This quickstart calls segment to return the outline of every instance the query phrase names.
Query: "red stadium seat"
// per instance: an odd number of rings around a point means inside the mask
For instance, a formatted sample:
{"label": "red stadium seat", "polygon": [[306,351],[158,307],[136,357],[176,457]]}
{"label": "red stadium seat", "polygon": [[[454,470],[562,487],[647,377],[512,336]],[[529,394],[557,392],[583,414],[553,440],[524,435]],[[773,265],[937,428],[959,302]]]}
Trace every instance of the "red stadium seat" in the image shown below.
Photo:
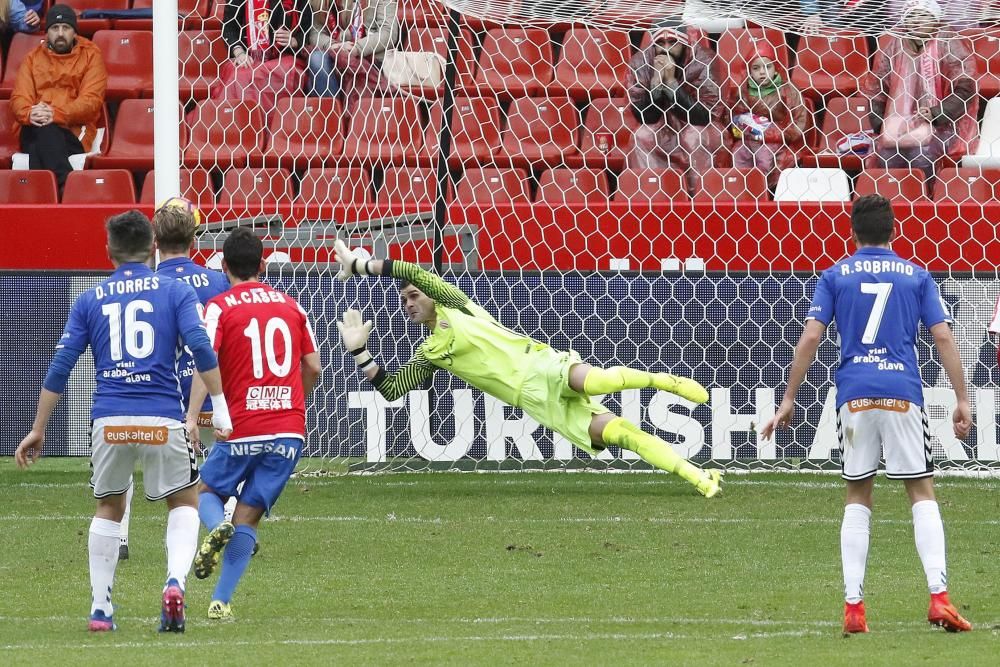
{"label": "red stadium seat", "polygon": [[339,156],[343,146],[342,112],[339,101],[332,98],[314,98],[294,97],[277,100],[275,109],[270,115],[270,145],[264,153],[265,166],[279,166],[301,170],[311,166],[319,166]]}
{"label": "red stadium seat", "polygon": [[934,187],[934,200],[940,202],[971,203],[979,203],[983,204],[993,202],[1000,196],[1000,169],[980,169],[976,167],[970,168],[949,168],[941,169],[938,174],[938,180]]}
{"label": "red stadium seat", "polygon": [[570,203],[607,202],[610,198],[606,173],[602,170],[583,168],[576,169],[568,168],[556,168],[544,172],[539,179],[539,188],[534,201],[553,204]]}
{"label": "red stadium seat", "polygon": [[[447,61],[449,53],[447,48],[448,30],[446,26],[430,24],[413,26],[408,30],[406,51],[415,52],[435,52]],[[472,33],[467,29],[461,29],[456,42],[457,53],[456,58],[456,81],[461,82],[472,82],[475,74],[477,65],[474,53],[475,43]],[[420,94],[426,96],[435,96],[443,90],[443,85],[437,89],[419,89]],[[411,88],[410,92],[419,92]]]}
{"label": "red stadium seat", "polygon": [[180,61],[179,94],[182,101],[191,98],[198,100],[208,97],[210,85],[217,79],[220,65],[228,59],[228,48],[222,37],[221,31],[183,31],[178,35],[178,56]]}
{"label": "red stadium seat", "polygon": [[0,119],[4,119],[0,123],[0,169],[10,169],[12,156],[20,151],[20,144],[19,137],[14,135],[10,128],[13,121],[10,114],[9,105],[9,101],[5,99],[0,99]]}
{"label": "red stadium seat", "polygon": [[563,41],[561,56],[555,71],[555,87],[565,90],[567,94],[577,100],[618,95],[623,94],[628,70],[628,63],[631,53],[628,33],[620,31],[607,31],[591,28],[575,28],[567,32]]}
{"label": "red stadium seat", "polygon": [[253,211],[268,207],[274,207],[279,203],[289,203],[292,198],[292,189],[289,172],[285,169],[247,167],[249,168],[233,168],[225,171],[222,187],[217,196],[218,205],[241,210]]}
{"label": "red stadium seat", "polygon": [[846,170],[860,170],[863,158],[853,153],[842,154],[838,153],[838,146],[849,135],[872,131],[869,116],[869,100],[862,95],[848,98],[833,98],[828,101],[817,148],[815,155],[803,154],[801,161],[804,167],[813,164],[822,167],[839,167]]}
{"label": "red stadium seat", "polygon": [[773,48],[783,69],[787,72],[789,64],[789,57],[783,33],[777,29],[767,28],[763,29],[740,29],[723,32],[719,39],[717,47],[718,58],[720,62],[718,72],[728,81],[729,85],[744,85],[748,74],[747,65],[748,58],[754,53],[758,42],[765,42]]}
{"label": "red stadium seat", "polygon": [[0,98],[9,98],[13,89],[17,72],[28,53],[36,47],[45,44],[46,40],[45,34],[35,34],[15,33],[12,38],[7,55],[3,79],[0,85]]}
{"label": "red stadium seat", "polygon": [[16,171],[0,170],[0,202],[7,204],[58,204],[58,193],[56,180],[53,172],[42,170],[20,170]]}
{"label": "red stadium seat", "polygon": [[131,172],[123,169],[110,169],[106,170],[93,170],[73,171],[68,174],[64,189],[62,202],[65,204],[134,204],[136,200],[135,188]]}
{"label": "red stadium seat", "polygon": [[477,72],[474,83],[467,87],[470,93],[476,91],[480,94],[495,94],[504,98],[511,98],[543,94],[553,77],[553,51],[547,30],[534,28],[499,28],[488,30],[484,38]]}
{"label": "red stadium seat", "polygon": [[871,194],[879,194],[891,200],[903,200],[912,202],[926,199],[925,182],[925,177],[923,172],[917,169],[896,168],[892,169],[867,169],[861,172],[856,181],[854,190],[856,197]]}
{"label": "red stadium seat", "polygon": [[574,142],[579,124],[579,113],[569,98],[541,98],[522,98],[514,100],[508,112],[508,125],[502,134],[502,157],[516,167],[539,163],[554,166],[560,166],[565,163],[567,157],[576,157],[578,152]]}
{"label": "red stadium seat", "polygon": [[617,189],[614,197],[615,201],[650,202],[667,202],[677,199],[685,200],[689,198],[682,173],[671,169],[645,169],[643,170],[626,170],[619,175]]}
{"label": "red stadium seat", "polygon": [[728,169],[713,169],[701,175],[702,181],[701,190],[695,193],[695,200],[761,201],[765,201],[769,198],[765,172],[755,169],[746,169],[730,168]]}
{"label": "red stadium seat", "polygon": [[[449,161],[453,166],[465,162],[475,162],[488,163],[492,161],[500,146],[501,120],[500,104],[493,97],[477,98],[466,98],[460,97],[454,99],[454,105],[451,111],[452,146]],[[425,144],[427,157],[432,160],[436,159],[442,125],[442,106],[438,104],[431,107],[430,120],[426,133]]]}
{"label": "red stadium seat", "polygon": [[398,0],[396,16],[401,25],[417,26],[443,24],[446,20],[447,8],[443,3],[432,0]]}
{"label": "red stadium seat", "polygon": [[605,167],[617,170],[625,164],[628,152],[631,147],[635,130],[640,126],[632,111],[629,99],[602,99],[592,102],[585,114],[584,122],[580,132],[579,145],[583,163],[593,167]]}
{"label": "red stadium seat", "polygon": [[979,95],[988,98],[1000,95],[1000,28],[994,26],[989,28],[971,29],[962,31],[962,35],[970,38],[973,50],[978,61],[977,70],[979,74],[977,82]]}
{"label": "red stadium seat", "polygon": [[392,205],[402,206],[406,212],[424,211],[431,210],[434,205],[437,193],[437,180],[434,168],[406,167],[393,167],[385,170],[383,183],[381,188],[378,192],[376,202],[381,206]]}
{"label": "red stadium seat", "polygon": [[338,205],[357,206],[372,204],[371,183],[371,175],[363,168],[315,168],[307,171],[302,177],[298,200],[303,204],[338,206]]}
{"label": "red stadium seat", "polygon": [[[121,168],[139,171],[152,168],[154,159],[153,142],[154,129],[152,100],[126,99],[119,106],[110,147],[104,154],[93,158],[94,166],[98,168]],[[186,127],[182,125],[180,138],[182,146],[186,138]]]}
{"label": "red stadium seat", "polygon": [[[180,17],[179,29],[196,29],[201,27],[205,19],[209,14],[209,8],[211,0],[178,0],[178,13]],[[152,19],[114,19],[113,24],[115,30],[152,30]],[[132,9],[149,9],[153,7],[153,0],[132,0]]]}
{"label": "red stadium seat", "polygon": [[457,182],[455,200],[464,203],[501,204],[508,202],[515,203],[527,203],[529,199],[529,187],[526,170],[510,168],[484,168],[482,169],[466,169],[463,178]]}
{"label": "red stadium seat", "polygon": [[79,18],[81,13],[88,10],[123,10],[129,8],[130,0],[63,0],[63,4],[67,4],[74,9],[78,17],[78,23],[77,30],[78,34],[89,37],[101,30],[110,30],[113,22],[109,19]]}
{"label": "red stadium seat", "polygon": [[792,71],[791,81],[799,90],[814,100],[832,94],[847,96],[856,94],[868,72],[868,49],[866,39],[862,36],[842,34],[833,36],[817,35],[806,35],[801,38],[797,52],[796,65]]}
{"label": "red stadium seat", "polygon": [[266,134],[262,112],[256,105],[228,100],[203,100],[187,117],[188,139],[183,155],[183,160],[186,166],[246,166],[253,157],[255,162],[260,160],[259,146]]}
{"label": "red stadium seat", "polygon": [[412,164],[416,163],[423,148],[423,130],[418,100],[410,97],[368,98],[360,100],[357,108],[352,115],[343,153],[346,159],[371,163]]}
{"label": "red stadium seat", "polygon": [[108,83],[106,93],[108,101],[116,101],[129,98],[136,98],[142,95],[151,96],[153,87],[153,35],[149,31],[102,30],[94,34],[93,41],[102,53],[108,74]]}
{"label": "red stadium seat", "polygon": [[[215,196],[209,172],[204,169],[189,169],[181,168],[180,173],[180,187],[181,195],[190,201],[197,203],[199,207],[204,208],[213,206],[215,202]],[[145,177],[140,198],[140,203],[147,204],[155,204],[155,170],[150,170]]]}

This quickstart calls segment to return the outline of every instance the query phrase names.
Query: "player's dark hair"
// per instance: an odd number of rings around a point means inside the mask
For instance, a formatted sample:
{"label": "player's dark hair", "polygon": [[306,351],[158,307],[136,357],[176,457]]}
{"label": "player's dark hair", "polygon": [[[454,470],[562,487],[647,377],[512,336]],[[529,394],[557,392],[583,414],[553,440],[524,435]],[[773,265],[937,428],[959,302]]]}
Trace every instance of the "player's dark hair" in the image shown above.
{"label": "player's dark hair", "polygon": [[188,252],[194,240],[196,227],[196,221],[193,212],[172,206],[164,206],[155,212],[152,220],[156,240],[159,247],[163,252],[174,254]]}
{"label": "player's dark hair", "polygon": [[889,242],[892,236],[895,224],[895,220],[890,201],[881,195],[871,194],[860,197],[853,202],[851,213],[851,221],[852,229],[860,245],[883,245]]}
{"label": "player's dark hair", "polygon": [[231,232],[223,244],[223,256],[229,273],[241,280],[249,280],[259,274],[263,253],[263,244],[250,228],[244,227],[238,227]]}
{"label": "player's dark hair", "polygon": [[152,251],[153,231],[149,219],[140,211],[134,209],[111,217],[106,221],[107,243],[110,255],[117,263],[136,262],[145,262],[149,257]]}

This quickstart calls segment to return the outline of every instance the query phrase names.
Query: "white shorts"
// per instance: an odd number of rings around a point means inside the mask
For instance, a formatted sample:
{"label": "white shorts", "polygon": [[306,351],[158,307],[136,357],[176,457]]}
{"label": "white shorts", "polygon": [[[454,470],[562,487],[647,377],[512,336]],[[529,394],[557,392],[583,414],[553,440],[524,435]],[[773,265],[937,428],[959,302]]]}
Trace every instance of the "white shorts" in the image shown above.
{"label": "white shorts", "polygon": [[195,485],[199,479],[198,467],[193,449],[190,445],[182,422],[160,417],[110,417],[95,420],[92,425],[91,486],[97,499],[124,493],[130,484],[136,461],[141,459],[145,494],[148,500],[160,500],[179,490]]}
{"label": "white shorts", "polygon": [[934,475],[928,418],[922,407],[902,399],[878,399],[855,399],[843,404],[837,413],[837,429],[842,455],[842,477],[847,480],[862,480],[875,476],[884,450],[886,477],[893,479],[915,479]]}

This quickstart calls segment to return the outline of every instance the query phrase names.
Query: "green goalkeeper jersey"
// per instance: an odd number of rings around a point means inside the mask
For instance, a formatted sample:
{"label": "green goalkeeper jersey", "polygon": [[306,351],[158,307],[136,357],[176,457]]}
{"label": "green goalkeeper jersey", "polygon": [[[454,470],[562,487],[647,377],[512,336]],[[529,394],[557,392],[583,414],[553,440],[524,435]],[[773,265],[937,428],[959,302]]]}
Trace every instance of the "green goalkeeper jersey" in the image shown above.
{"label": "green goalkeeper jersey", "polygon": [[401,261],[386,260],[383,274],[410,282],[435,302],[437,321],[431,333],[418,347],[414,356],[394,374],[381,370],[372,381],[377,390],[388,400],[393,400],[425,384],[437,368],[447,370],[471,385],[515,407],[520,407],[520,396],[525,376],[529,369],[529,352],[545,349],[549,346],[505,327],[458,288],[413,264]]}

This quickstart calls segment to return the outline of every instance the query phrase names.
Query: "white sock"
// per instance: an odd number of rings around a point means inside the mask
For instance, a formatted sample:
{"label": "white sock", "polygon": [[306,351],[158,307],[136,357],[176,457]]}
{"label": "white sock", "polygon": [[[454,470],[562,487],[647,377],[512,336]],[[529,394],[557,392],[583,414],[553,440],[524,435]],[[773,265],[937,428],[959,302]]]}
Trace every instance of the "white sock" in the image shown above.
{"label": "white sock", "polygon": [[111,602],[111,596],[116,567],[118,562],[118,554],[120,531],[120,524],[109,520],[94,517],[90,527],[88,544],[89,553],[90,578],[92,590],[92,601],[91,614],[100,609],[107,615],[113,614],[113,608]]}
{"label": "white sock", "polygon": [[226,522],[231,522],[237,501],[237,497],[231,496],[226,502],[224,506],[224,518]]}
{"label": "white sock", "polygon": [[845,601],[849,603],[857,603],[863,599],[863,587],[869,544],[871,510],[862,504],[847,504],[845,508],[841,531],[841,546],[843,573],[845,590]]}
{"label": "white sock", "polygon": [[168,514],[166,537],[167,561],[167,579],[176,579],[183,590],[186,585],[186,578],[189,572],[198,547],[198,535],[200,523],[197,509],[189,506],[181,506],[170,510]]}
{"label": "white sock", "polygon": [[120,545],[128,545],[129,524],[130,522],[131,506],[134,494],[134,478],[130,483],[126,493],[125,506],[125,511],[120,526]]}
{"label": "white sock", "polygon": [[937,501],[925,500],[912,505],[912,514],[916,547],[924,568],[927,579],[929,591],[933,594],[947,590],[946,579],[946,569],[945,540],[943,526]]}

